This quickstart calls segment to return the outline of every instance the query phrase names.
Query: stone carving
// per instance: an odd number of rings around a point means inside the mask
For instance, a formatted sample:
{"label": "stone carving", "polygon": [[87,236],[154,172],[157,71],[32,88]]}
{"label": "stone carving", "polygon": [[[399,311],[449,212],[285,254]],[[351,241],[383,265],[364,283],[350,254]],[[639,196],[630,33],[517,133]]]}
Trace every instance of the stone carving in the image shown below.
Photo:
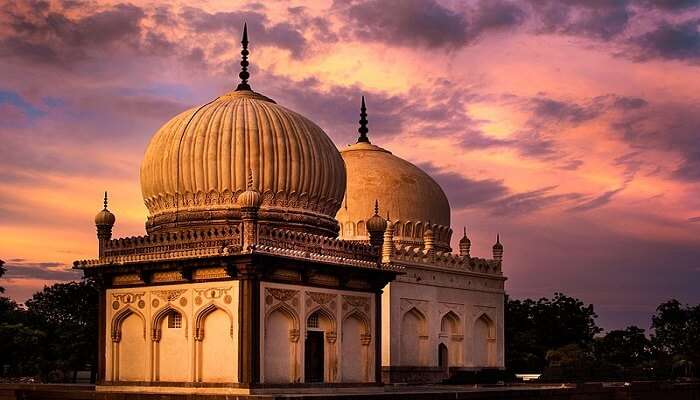
{"label": "stone carving", "polygon": [[267,292],[275,299],[282,302],[285,302],[290,299],[294,296],[300,291],[296,290],[286,289],[272,288],[266,288]]}
{"label": "stone carving", "polygon": [[170,302],[175,300],[181,296],[182,294],[186,292],[186,289],[174,289],[170,290],[161,290],[153,291],[153,293],[161,299],[166,302]]}
{"label": "stone carving", "polygon": [[167,271],[165,272],[155,272],[152,277],[152,282],[161,282],[178,281],[182,280],[182,274],[178,271]]}
{"label": "stone carving", "polygon": [[195,279],[211,279],[224,278],[228,276],[227,272],[226,272],[225,268],[204,268],[196,270],[195,269],[194,276]]}
{"label": "stone carving", "polygon": [[313,292],[307,292],[307,295],[315,302],[320,305],[325,305],[335,299],[336,299],[337,295],[331,293]]}
{"label": "stone carving", "polygon": [[233,288],[230,287],[226,288],[225,286],[220,288],[196,289],[194,289],[197,294],[197,298],[203,297],[211,300],[220,298],[229,293],[227,292]]}
{"label": "stone carving", "polygon": [[139,275],[137,274],[124,274],[122,275],[118,275],[114,277],[112,281],[114,285],[122,285],[127,284],[140,283],[141,279]]}
{"label": "stone carving", "polygon": [[141,298],[145,295],[144,291],[139,293],[113,293],[113,298],[124,304],[131,304],[137,302],[143,299]]}

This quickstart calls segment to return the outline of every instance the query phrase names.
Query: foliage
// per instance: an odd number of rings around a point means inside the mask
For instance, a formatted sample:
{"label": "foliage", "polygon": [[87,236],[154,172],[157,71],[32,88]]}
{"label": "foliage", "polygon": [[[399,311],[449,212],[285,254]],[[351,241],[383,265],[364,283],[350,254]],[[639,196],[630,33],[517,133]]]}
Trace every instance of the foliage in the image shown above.
{"label": "foliage", "polygon": [[65,371],[74,372],[96,366],[98,291],[91,281],[84,280],[80,282],[60,283],[45,287],[26,302],[26,308],[22,308],[8,298],[0,297],[0,365],[9,365],[10,369],[3,372],[11,376],[39,376],[44,382],[51,376],[63,376]]}
{"label": "foliage", "polygon": [[651,340],[656,351],[659,359],[665,361],[666,367],[670,366],[672,372],[676,375],[684,376],[697,375],[697,367],[700,363],[700,305],[692,306],[684,306],[678,301],[674,299],[661,304],[652,318],[652,326],[654,333]]}
{"label": "foliage", "polygon": [[[4,265],[4,261],[2,260],[0,260],[0,278],[2,277],[7,270],[3,265]],[[5,290],[4,287],[0,286],[0,293],[4,293]]]}
{"label": "foliage", "polygon": [[505,308],[506,366],[515,372],[524,372],[541,371],[547,364],[546,356],[548,351],[560,348],[572,344],[588,347],[592,344],[595,335],[602,330],[595,324],[596,315],[592,305],[586,305],[579,300],[556,292],[553,299],[542,298],[536,301],[531,299],[521,300],[513,300],[507,299]]}

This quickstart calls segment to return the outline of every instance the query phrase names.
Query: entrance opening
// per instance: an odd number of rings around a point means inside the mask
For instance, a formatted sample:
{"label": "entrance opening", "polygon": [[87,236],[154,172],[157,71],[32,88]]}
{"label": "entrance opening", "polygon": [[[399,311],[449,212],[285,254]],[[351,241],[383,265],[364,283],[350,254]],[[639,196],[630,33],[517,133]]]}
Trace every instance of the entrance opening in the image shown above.
{"label": "entrance opening", "polygon": [[307,336],[305,342],[305,381],[308,383],[319,382],[323,382],[324,376],[324,333],[321,331],[307,331]]}
{"label": "entrance opening", "polygon": [[438,363],[439,367],[443,369],[447,369],[448,367],[448,349],[446,345],[442,343],[440,343],[438,347]]}

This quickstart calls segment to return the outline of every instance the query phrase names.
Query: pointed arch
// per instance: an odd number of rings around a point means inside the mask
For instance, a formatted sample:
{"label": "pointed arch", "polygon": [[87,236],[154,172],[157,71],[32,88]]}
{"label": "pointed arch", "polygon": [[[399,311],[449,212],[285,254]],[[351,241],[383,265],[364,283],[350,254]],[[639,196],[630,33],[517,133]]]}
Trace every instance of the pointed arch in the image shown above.
{"label": "pointed arch", "polygon": [[351,318],[355,318],[360,322],[363,329],[363,334],[371,334],[371,326],[369,317],[364,313],[356,309],[346,315],[343,319],[342,323],[345,324],[345,320],[346,321]]}
{"label": "pointed arch", "polygon": [[401,366],[422,366],[427,364],[427,351],[428,339],[427,320],[426,315],[414,306],[403,314],[401,321],[400,340]]}
{"label": "pointed arch", "polygon": [[414,233],[413,224],[411,221],[407,221],[404,225],[404,236],[413,238],[414,237]]}
{"label": "pointed arch", "polygon": [[322,316],[326,318],[329,322],[331,326],[330,327],[330,332],[334,333],[337,332],[337,320],[334,314],[329,310],[325,307],[319,305],[309,311],[305,319],[305,326],[308,320],[312,315],[317,313]]}
{"label": "pointed arch", "polygon": [[441,319],[441,332],[447,334],[452,335],[461,334],[461,329],[460,318],[453,311],[449,311],[445,313]]}
{"label": "pointed arch", "polygon": [[264,325],[264,336],[262,341],[263,357],[261,379],[266,383],[287,383],[296,382],[300,377],[297,361],[298,345],[300,334],[300,319],[296,310],[284,302],[280,302],[265,312]]}
{"label": "pointed arch", "polygon": [[475,367],[487,367],[495,365],[496,339],[496,329],[494,321],[487,313],[482,313],[474,320],[472,337],[473,341],[473,348],[472,350],[473,358],[472,362]]}
{"label": "pointed arch", "polygon": [[422,238],[423,236],[423,223],[421,222],[417,222],[415,225],[415,236],[418,238]]}
{"label": "pointed arch", "polygon": [[143,330],[143,337],[146,338],[146,319],[142,313],[135,309],[130,306],[127,306],[115,314],[112,319],[111,330],[111,337],[113,342],[120,342],[122,335],[122,325],[123,321],[131,315],[134,314],[140,318],[142,322]]}
{"label": "pointed arch", "polygon": [[161,325],[162,319],[166,318],[170,313],[175,312],[179,313],[182,319],[184,328],[183,331],[186,337],[187,336],[188,324],[186,314],[183,310],[178,307],[168,303],[166,306],[159,310],[155,313],[152,319],[151,326],[151,339],[154,341],[160,341],[162,334],[161,329]]}
{"label": "pointed arch", "polygon": [[215,311],[220,310],[227,314],[229,318],[230,326],[230,334],[233,338],[234,328],[234,317],[232,313],[227,309],[218,305],[213,302],[211,302],[196,312],[194,319],[194,336],[195,340],[202,341],[205,333],[202,324],[208,315]]}

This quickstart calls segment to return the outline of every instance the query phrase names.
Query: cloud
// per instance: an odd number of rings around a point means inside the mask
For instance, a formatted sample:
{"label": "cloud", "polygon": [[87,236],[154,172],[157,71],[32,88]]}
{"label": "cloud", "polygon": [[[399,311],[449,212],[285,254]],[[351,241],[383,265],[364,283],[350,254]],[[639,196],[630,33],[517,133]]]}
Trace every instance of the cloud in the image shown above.
{"label": "cloud", "polygon": [[566,1],[554,0],[529,0],[532,15],[537,23],[536,31],[540,33],[573,35],[602,40],[608,40],[620,35],[625,31],[632,16],[632,13],[628,6],[630,1],[624,0],[602,0],[598,1],[584,0],[570,0]]}
{"label": "cloud", "polygon": [[529,214],[546,208],[580,199],[584,196],[579,193],[568,193],[554,194],[552,193],[558,186],[550,186],[531,191],[513,194],[490,202],[488,205],[491,209],[491,215],[504,217],[511,216],[516,216]]}
{"label": "cloud", "polygon": [[422,169],[437,181],[446,193],[452,208],[457,210],[472,207],[478,207],[484,204],[504,196],[508,193],[508,189],[501,180],[483,179],[485,180],[476,180],[468,178],[457,173],[440,169],[429,163],[422,163],[417,166]]}
{"label": "cloud", "polygon": [[20,259],[21,261],[10,260],[5,265],[7,271],[4,277],[11,279],[40,279],[54,281],[70,281],[79,280],[82,274],[78,271],[74,271],[66,264],[58,262],[31,262]]}
{"label": "cloud", "polygon": [[655,8],[662,10],[669,11],[683,11],[700,6],[700,0],[639,0],[638,2],[642,5],[646,7]]}
{"label": "cloud", "polygon": [[294,57],[301,57],[306,49],[307,42],[302,32],[298,27],[286,22],[271,23],[265,14],[257,11],[223,11],[211,13],[194,7],[185,7],[179,15],[188,27],[198,34],[225,32],[229,34],[238,41],[242,31],[244,20],[247,24],[249,36],[251,40],[251,46],[260,45],[270,45],[289,50]]}
{"label": "cloud", "polygon": [[574,207],[568,209],[569,212],[580,212],[592,210],[603,206],[611,202],[613,197],[625,189],[625,186],[612,190],[607,191],[589,200],[585,201],[578,205]]}
{"label": "cloud", "polygon": [[690,222],[700,222],[700,216],[696,216],[698,217],[694,217],[688,218],[689,223]]}
{"label": "cloud", "polygon": [[636,47],[636,51],[635,56],[640,60],[645,60],[657,58],[696,62],[700,59],[700,33],[698,26],[700,23],[700,19],[694,19],[692,20],[676,24],[667,22],[662,24],[650,31],[631,39],[631,43]]}
{"label": "cloud", "polygon": [[431,48],[439,47],[449,49],[455,49],[469,44],[487,32],[511,28],[521,24],[525,16],[522,10],[513,2],[501,0],[483,0],[476,2],[475,6],[464,9],[450,9],[434,0],[371,0],[354,3],[347,8],[338,5],[344,3],[336,2],[336,7],[343,10],[347,18],[347,26],[358,40],[377,40],[401,46],[412,46],[419,45]]}
{"label": "cloud", "polygon": [[10,30],[0,42],[0,56],[13,57],[40,64],[65,67],[75,64],[97,53],[104,53],[119,48],[127,48],[136,49],[140,47],[141,31],[141,22],[146,15],[142,8],[129,4],[118,4],[104,9],[96,10],[85,7],[85,11],[92,12],[79,18],[72,18],[58,10],[51,10],[47,7],[31,7],[21,2],[11,3],[4,5],[3,25]]}

